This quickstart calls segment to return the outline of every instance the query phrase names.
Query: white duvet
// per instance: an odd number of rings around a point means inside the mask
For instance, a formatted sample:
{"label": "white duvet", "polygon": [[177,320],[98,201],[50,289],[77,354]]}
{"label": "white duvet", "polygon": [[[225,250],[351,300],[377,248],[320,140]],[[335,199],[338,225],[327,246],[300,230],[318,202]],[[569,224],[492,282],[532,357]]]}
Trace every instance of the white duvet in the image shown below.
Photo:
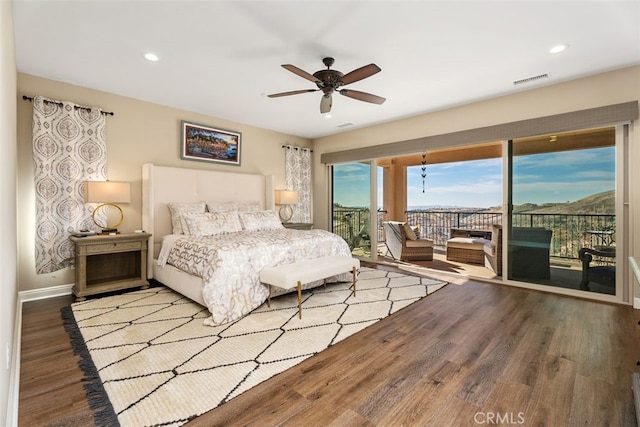
{"label": "white duvet", "polygon": [[[164,236],[162,249],[158,258],[158,265],[170,264],[183,271],[202,278],[204,282],[203,297],[211,314],[205,323],[211,325],[224,324],[240,318],[265,302],[268,295],[268,287],[259,282],[259,272],[264,267],[290,263],[303,259],[316,258],[329,255],[352,256],[346,241],[339,236],[324,230],[293,230],[284,228],[270,231],[238,232],[215,236],[199,237],[176,235]],[[348,280],[348,275],[342,275],[338,280]],[[322,281],[304,287],[308,288],[321,283]]]}

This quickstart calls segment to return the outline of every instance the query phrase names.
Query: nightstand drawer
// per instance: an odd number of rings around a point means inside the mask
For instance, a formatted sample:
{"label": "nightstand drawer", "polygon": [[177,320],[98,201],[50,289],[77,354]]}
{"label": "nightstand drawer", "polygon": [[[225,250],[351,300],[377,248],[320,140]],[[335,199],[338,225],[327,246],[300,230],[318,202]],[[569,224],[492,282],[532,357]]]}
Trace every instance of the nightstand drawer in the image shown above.
{"label": "nightstand drawer", "polygon": [[84,249],[84,253],[88,255],[107,253],[123,252],[124,251],[140,250],[142,247],[142,242],[112,242],[110,243],[104,243],[93,245],[87,245],[82,247],[81,250]]}

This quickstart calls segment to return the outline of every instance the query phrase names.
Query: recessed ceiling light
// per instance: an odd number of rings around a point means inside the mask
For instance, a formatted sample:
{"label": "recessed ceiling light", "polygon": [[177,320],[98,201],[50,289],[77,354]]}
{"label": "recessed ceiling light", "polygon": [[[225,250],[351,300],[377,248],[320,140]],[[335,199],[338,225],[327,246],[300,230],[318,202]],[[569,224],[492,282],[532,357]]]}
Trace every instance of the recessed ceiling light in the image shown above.
{"label": "recessed ceiling light", "polygon": [[149,52],[148,52],[143,55],[145,59],[149,60],[150,61],[155,62],[159,60],[159,58],[156,54]]}
{"label": "recessed ceiling light", "polygon": [[324,118],[327,118],[328,119],[332,117],[331,114],[327,113],[328,114],[324,114]]}
{"label": "recessed ceiling light", "polygon": [[569,46],[565,44],[561,44],[553,47],[549,50],[549,53],[556,54],[554,53],[559,53],[567,49],[568,47]]}

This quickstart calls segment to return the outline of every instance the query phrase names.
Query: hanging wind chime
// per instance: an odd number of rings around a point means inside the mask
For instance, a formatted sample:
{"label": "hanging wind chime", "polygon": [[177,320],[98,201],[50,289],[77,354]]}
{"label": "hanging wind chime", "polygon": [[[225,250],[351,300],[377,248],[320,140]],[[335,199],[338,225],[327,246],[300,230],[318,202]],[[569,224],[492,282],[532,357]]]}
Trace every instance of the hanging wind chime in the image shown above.
{"label": "hanging wind chime", "polygon": [[421,163],[422,165],[421,169],[422,183],[422,192],[425,193],[426,172],[426,167],[427,163],[426,158],[427,152],[426,154],[426,150],[422,155],[422,159]]}

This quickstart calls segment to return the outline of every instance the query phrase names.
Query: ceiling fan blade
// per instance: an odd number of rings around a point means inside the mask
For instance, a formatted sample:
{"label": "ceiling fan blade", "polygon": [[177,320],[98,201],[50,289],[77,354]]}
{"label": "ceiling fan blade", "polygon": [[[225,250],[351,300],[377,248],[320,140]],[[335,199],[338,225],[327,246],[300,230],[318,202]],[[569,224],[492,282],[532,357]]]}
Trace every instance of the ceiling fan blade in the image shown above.
{"label": "ceiling fan blade", "polygon": [[313,92],[320,90],[318,89],[304,89],[306,90],[301,90],[291,91],[273,94],[267,95],[270,98],[274,98],[286,96],[299,94]]}
{"label": "ceiling fan blade", "polygon": [[322,95],[320,106],[320,110],[321,114],[325,114],[330,112],[332,105],[332,94]]}
{"label": "ceiling fan blade", "polygon": [[381,69],[376,65],[372,63],[352,71],[343,76],[340,80],[342,81],[343,85],[346,85],[363,79],[368,77],[381,71]]}
{"label": "ceiling fan blade", "polygon": [[322,83],[321,80],[320,80],[311,74],[293,65],[289,64],[283,64],[282,67],[295,74],[299,76],[315,83]]}
{"label": "ceiling fan blade", "polygon": [[383,104],[386,100],[385,98],[375,95],[359,91],[351,90],[347,89],[343,89],[338,92],[342,95],[358,100],[376,104]]}

